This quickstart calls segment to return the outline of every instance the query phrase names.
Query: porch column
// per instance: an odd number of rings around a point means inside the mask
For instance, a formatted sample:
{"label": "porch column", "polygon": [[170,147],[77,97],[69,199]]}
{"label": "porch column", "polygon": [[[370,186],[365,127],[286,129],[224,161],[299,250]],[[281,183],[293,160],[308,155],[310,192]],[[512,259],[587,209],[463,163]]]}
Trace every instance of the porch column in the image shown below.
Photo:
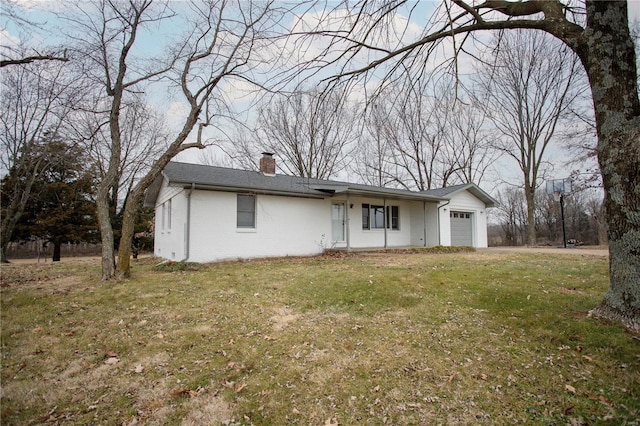
{"label": "porch column", "polygon": [[385,250],[388,246],[387,231],[387,207],[386,198],[384,198],[383,201],[383,219],[384,239],[384,246]]}
{"label": "porch column", "polygon": [[423,246],[426,247],[427,245],[427,216],[426,205],[426,201],[423,200]]}
{"label": "porch column", "polygon": [[351,207],[350,206],[350,201],[349,194],[346,195],[346,200],[345,211],[346,209],[345,217],[346,225],[345,223],[346,231],[346,245],[347,251],[351,251],[350,242],[350,214],[349,212]]}

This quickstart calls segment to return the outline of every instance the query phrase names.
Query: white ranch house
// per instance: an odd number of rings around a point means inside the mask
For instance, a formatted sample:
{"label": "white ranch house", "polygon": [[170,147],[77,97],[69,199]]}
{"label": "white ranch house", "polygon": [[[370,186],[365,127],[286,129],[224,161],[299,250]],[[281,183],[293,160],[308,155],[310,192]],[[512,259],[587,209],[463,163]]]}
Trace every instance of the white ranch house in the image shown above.
{"label": "white ranch house", "polygon": [[275,174],[275,159],[268,153],[260,161],[260,172],[174,162],[169,163],[146,193],[146,204],[155,207],[155,256],[176,261],[211,262],[228,259],[310,255],[318,254],[329,248],[346,249],[443,246],[460,245],[478,247],[487,247],[487,209],[496,205],[496,201],[473,183],[420,192]]}

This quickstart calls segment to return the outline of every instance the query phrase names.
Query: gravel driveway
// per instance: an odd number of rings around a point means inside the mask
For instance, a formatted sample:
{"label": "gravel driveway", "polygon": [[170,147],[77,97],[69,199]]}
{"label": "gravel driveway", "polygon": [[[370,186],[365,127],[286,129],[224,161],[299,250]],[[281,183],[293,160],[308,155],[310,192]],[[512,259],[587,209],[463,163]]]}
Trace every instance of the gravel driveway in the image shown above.
{"label": "gravel driveway", "polygon": [[603,246],[583,246],[579,247],[570,248],[554,247],[493,247],[478,249],[478,252],[483,253],[503,253],[507,252],[512,253],[543,253],[562,254],[585,255],[600,256],[607,257],[609,254],[608,248]]}

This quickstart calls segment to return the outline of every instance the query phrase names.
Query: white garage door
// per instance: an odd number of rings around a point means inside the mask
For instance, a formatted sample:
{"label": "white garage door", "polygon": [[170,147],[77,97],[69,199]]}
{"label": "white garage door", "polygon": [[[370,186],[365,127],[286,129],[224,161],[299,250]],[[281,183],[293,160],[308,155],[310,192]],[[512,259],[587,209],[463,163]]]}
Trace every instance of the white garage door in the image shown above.
{"label": "white garage door", "polygon": [[451,238],[451,246],[473,246],[472,235],[472,213],[451,211],[450,214]]}

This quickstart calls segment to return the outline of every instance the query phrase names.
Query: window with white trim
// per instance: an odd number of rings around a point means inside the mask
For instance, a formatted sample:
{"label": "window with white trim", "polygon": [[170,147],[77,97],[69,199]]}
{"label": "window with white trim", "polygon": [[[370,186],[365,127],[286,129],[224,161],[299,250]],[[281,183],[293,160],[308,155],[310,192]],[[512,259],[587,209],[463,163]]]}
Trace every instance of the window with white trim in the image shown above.
{"label": "window with white trim", "polygon": [[255,228],[255,222],[256,202],[255,195],[241,194],[237,194],[237,228]]}

